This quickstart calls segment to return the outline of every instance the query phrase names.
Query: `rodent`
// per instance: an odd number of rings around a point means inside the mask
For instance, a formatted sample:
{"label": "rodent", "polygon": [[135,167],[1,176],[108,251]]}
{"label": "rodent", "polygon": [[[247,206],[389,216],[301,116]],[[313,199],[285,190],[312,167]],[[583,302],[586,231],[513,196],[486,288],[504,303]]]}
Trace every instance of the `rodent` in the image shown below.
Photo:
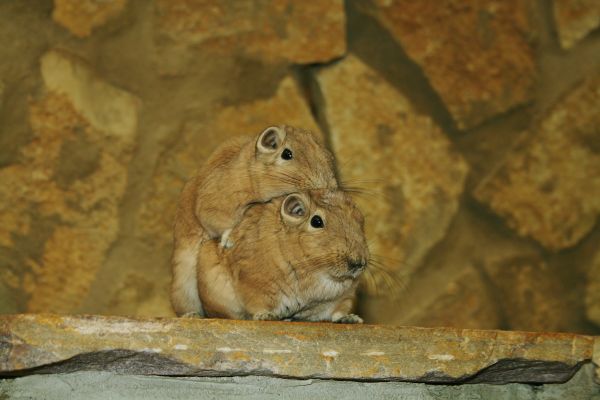
{"label": "rodent", "polygon": [[220,247],[216,241],[203,242],[199,252],[199,262],[203,267],[198,273],[198,290],[206,316],[235,319],[327,321],[349,323],[362,323],[362,318],[351,313],[355,302],[358,279],[367,266],[369,259],[369,252],[364,233],[364,218],[348,194],[338,190],[315,190],[302,193],[295,193],[277,198],[267,203],[257,204],[248,209],[243,219],[231,232],[235,245],[228,249]]}
{"label": "rodent", "polygon": [[258,135],[236,137],[220,145],[207,160],[195,176],[186,183],[180,196],[174,222],[174,249],[172,259],[173,278],[171,288],[171,302],[177,315],[202,314],[202,307],[197,293],[196,276],[198,247],[205,241],[220,238],[222,246],[231,246],[230,231],[240,220],[249,205],[267,201],[278,196],[301,190],[319,188],[338,188],[334,171],[333,156],[311,132],[284,125],[268,127]]}

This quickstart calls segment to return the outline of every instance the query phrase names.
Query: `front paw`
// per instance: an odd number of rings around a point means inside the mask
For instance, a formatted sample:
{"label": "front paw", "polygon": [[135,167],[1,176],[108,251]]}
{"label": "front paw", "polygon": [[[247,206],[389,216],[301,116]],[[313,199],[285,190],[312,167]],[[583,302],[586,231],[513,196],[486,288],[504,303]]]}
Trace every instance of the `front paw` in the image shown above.
{"label": "front paw", "polygon": [[355,314],[348,314],[337,318],[332,321],[336,323],[351,324],[361,324],[363,323],[363,319],[357,315]]}
{"label": "front paw", "polygon": [[221,237],[220,244],[221,247],[225,249],[229,249],[229,248],[233,247],[234,243],[230,238],[229,236],[231,233],[231,229],[226,229],[223,233]]}
{"label": "front paw", "polygon": [[271,312],[260,312],[253,315],[253,320],[262,321],[270,321],[279,320],[279,319],[276,314],[275,314]]}

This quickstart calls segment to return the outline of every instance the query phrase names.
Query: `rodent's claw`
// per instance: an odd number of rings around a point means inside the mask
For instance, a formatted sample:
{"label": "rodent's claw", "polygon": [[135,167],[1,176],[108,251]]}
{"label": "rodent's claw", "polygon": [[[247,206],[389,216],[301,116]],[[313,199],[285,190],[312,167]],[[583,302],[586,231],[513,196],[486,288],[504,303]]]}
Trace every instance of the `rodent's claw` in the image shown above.
{"label": "rodent's claw", "polygon": [[363,323],[363,319],[357,315],[355,314],[347,314],[336,319],[332,322],[338,323],[349,324],[361,324]]}
{"label": "rodent's claw", "polygon": [[262,321],[268,321],[279,320],[279,318],[274,313],[270,312],[260,312],[253,315],[253,320]]}

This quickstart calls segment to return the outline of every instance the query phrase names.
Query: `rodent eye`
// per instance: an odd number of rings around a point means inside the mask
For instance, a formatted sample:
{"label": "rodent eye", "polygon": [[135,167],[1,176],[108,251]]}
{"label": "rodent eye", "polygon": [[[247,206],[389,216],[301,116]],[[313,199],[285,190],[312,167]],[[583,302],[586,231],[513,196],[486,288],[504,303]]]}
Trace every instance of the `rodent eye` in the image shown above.
{"label": "rodent eye", "polygon": [[291,150],[287,148],[285,148],[282,153],[281,156],[282,159],[286,160],[290,160],[293,158],[293,154]]}
{"label": "rodent eye", "polygon": [[314,215],[311,219],[310,223],[313,228],[323,228],[324,226],[324,224],[322,218],[318,215]]}

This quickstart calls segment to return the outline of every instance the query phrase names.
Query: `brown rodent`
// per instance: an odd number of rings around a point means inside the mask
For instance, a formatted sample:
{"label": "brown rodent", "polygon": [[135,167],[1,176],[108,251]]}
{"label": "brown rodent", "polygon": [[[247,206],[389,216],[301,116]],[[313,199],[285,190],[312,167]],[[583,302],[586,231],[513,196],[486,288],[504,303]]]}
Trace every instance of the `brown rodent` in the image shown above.
{"label": "brown rodent", "polygon": [[335,190],[318,190],[279,197],[267,203],[253,205],[231,233],[235,243],[232,248],[224,249],[215,241],[203,242],[199,254],[199,262],[203,267],[198,276],[198,290],[206,316],[236,319],[274,320],[284,319],[352,323],[361,323],[363,319],[351,313],[355,300],[358,278],[367,265],[369,258],[369,252],[364,234],[364,218],[347,193]]}
{"label": "brown rodent", "polygon": [[186,183],[180,196],[174,224],[174,250],[172,260],[173,276],[171,292],[171,302],[177,315],[202,314],[202,307],[197,293],[196,276],[198,247],[204,241],[221,237],[221,246],[231,246],[230,231],[239,221],[249,205],[270,200],[275,197],[301,190],[319,188],[337,188],[332,155],[317,138],[307,131],[287,126],[271,126],[257,136],[238,137],[224,143],[214,151],[195,176]]}

